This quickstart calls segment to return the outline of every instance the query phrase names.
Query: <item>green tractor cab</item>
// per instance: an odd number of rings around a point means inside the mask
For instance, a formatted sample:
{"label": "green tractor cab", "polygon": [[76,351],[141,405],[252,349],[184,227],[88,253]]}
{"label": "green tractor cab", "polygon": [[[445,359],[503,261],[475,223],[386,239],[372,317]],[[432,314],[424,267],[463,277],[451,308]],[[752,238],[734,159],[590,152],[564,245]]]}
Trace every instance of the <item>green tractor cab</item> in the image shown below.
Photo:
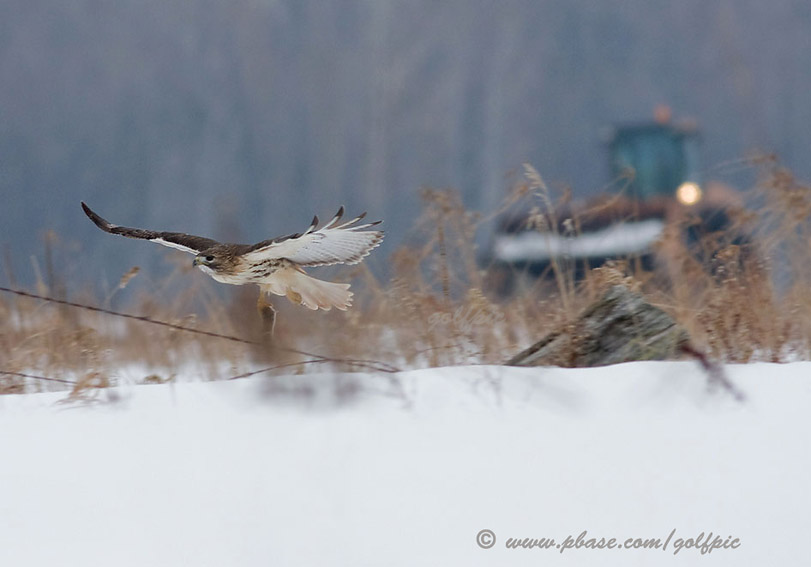
{"label": "green tractor cab", "polygon": [[627,184],[619,184],[634,200],[645,201],[658,197],[675,198],[686,205],[695,205],[702,197],[698,171],[699,139],[697,129],[693,127],[678,127],[667,124],[650,124],[616,127],[608,137],[608,147],[612,177],[616,179],[628,179]]}

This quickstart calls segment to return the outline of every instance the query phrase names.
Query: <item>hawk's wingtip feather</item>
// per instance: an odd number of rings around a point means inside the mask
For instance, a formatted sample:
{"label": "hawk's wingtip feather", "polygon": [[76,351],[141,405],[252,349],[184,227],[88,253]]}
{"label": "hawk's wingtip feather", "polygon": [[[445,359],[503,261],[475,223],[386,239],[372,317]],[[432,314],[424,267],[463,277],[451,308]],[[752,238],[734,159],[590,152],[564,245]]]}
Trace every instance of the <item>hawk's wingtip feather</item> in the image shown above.
{"label": "hawk's wingtip feather", "polygon": [[101,217],[91,209],[82,201],[81,204],[83,210],[88,217],[96,226],[105,231],[108,232],[112,225],[107,221]]}

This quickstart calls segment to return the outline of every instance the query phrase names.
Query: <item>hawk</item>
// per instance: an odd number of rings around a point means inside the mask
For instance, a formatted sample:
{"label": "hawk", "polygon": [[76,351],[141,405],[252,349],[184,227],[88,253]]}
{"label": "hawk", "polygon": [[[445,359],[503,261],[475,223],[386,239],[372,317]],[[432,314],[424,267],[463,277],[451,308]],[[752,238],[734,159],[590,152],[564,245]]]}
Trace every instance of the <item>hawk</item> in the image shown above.
{"label": "hawk", "polygon": [[212,239],[182,233],[153,231],[116,225],[102,218],[82,202],[83,211],[97,227],[106,232],[132,238],[148,240],[196,255],[192,264],[219,282],[236,285],[258,284],[260,288],[258,306],[266,318],[273,308],[265,299],[266,294],[285,296],[293,302],[313,310],[337,308],[344,311],[351,305],[353,293],[349,291],[350,284],[328,282],[314,278],[305,273],[303,268],[339,264],[357,264],[382,242],[384,234],[381,230],[369,230],[381,221],[358,225],[366,213],[339,225],[345,209],[341,206],[337,213],[325,226],[318,228],[319,221],[316,215],[306,231],[263,241],[252,245],[221,243]]}

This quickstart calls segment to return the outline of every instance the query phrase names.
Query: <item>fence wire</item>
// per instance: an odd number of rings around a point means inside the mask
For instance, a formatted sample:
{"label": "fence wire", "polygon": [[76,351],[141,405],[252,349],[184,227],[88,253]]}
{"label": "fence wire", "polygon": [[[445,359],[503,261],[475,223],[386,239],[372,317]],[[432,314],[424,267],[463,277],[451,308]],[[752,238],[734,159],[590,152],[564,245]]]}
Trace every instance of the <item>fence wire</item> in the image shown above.
{"label": "fence wire", "polygon": [[[19,296],[84,310],[169,328],[175,330],[239,343],[254,346],[266,346],[262,342],[186,326],[154,319],[147,316],[124,313],[100,307],[74,302],[16,289],[0,286],[0,291]],[[310,357],[310,359],[268,367],[229,377],[229,380],[243,378],[271,371],[276,369],[305,364],[317,364],[330,363],[341,364],[380,372],[393,373],[400,372],[399,368],[385,362],[363,359],[350,359],[329,357],[283,346],[273,345],[274,350]],[[73,385],[77,382],[63,379],[11,371],[0,369],[0,375],[7,375]]]}

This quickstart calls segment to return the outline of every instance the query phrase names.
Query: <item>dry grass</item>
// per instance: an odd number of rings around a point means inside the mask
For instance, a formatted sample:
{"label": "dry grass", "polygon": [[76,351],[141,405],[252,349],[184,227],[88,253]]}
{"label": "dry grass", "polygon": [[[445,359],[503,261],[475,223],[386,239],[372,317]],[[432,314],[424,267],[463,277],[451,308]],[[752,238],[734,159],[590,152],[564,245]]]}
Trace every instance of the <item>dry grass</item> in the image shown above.
{"label": "dry grass", "polygon": [[[705,235],[695,249],[689,249],[681,236],[692,221],[689,211],[673,217],[658,247],[662,261],[654,272],[646,272],[631,260],[587,272],[582,280],[575,281],[573,267],[563,262],[552,265],[550,278],[530,279],[494,266],[482,266],[473,238],[479,225],[511,207],[531,212],[527,221],[533,228],[579,227],[579,219],[558,219],[566,194],[556,200],[537,172],[529,166],[500,209],[485,216],[466,210],[456,191],[423,191],[424,213],[415,223],[410,240],[390,256],[391,278],[383,282],[362,265],[338,273],[342,279],[353,281],[357,304],[349,312],[315,313],[278,301],[277,344],[319,354],[319,364],[298,365],[309,357],[281,349],[202,336],[176,329],[7,294],[0,297],[0,370],[73,381],[75,397],[124,379],[148,383],[165,382],[179,376],[208,380],[228,378],[257,368],[283,366],[286,373],[333,367],[358,368],[348,360],[378,360],[404,369],[471,363],[499,363],[554,329],[568,322],[606,286],[621,281],[642,291],[653,302],[671,313],[715,359],[730,362],[808,360],[811,348],[811,188],[798,182],[772,159],[753,161],[761,175],[745,200],[750,206],[729,211],[737,228],[753,235],[754,245],[742,246],[734,240],[735,231]],[[227,301],[219,298],[211,281],[189,274],[188,262],[182,262],[161,282],[145,282],[135,267],[124,275],[116,288],[104,298],[67,293],[49,265],[37,286],[37,293],[104,307],[126,285],[151,290],[127,311],[177,325],[243,338],[261,344],[254,289],[236,289]],[[1,375],[0,393],[66,388],[61,384],[13,375]],[[496,292],[498,281],[506,277],[522,282],[517,291],[506,298]],[[178,296],[168,295],[175,288],[187,290]],[[135,369],[125,378],[122,368]]]}

